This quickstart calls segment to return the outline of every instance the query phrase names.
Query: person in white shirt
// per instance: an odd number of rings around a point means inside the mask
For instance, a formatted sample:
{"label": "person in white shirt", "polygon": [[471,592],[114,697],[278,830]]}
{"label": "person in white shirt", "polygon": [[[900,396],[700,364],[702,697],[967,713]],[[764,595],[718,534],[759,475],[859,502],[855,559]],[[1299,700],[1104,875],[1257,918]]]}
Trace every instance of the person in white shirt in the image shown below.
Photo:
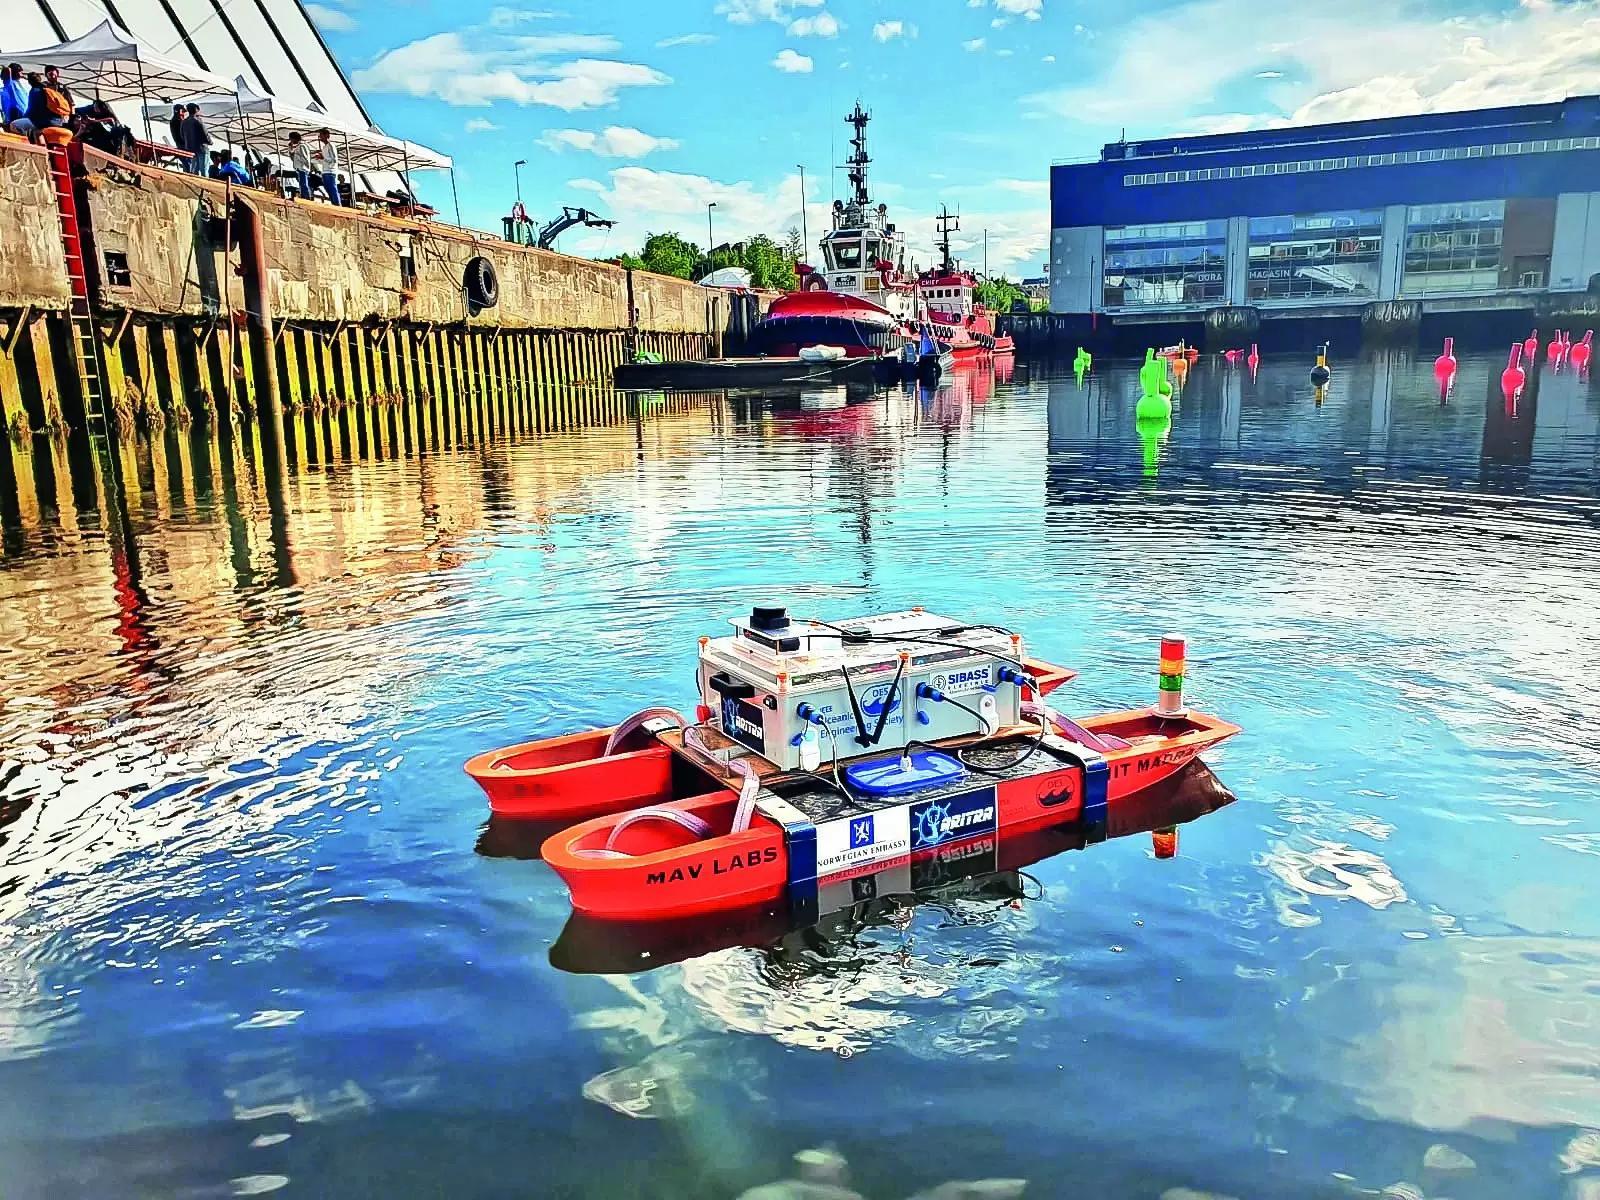
{"label": "person in white shirt", "polygon": [[334,205],[342,205],[337,179],[338,163],[337,149],[331,140],[331,130],[324,128],[318,132],[318,142],[311,152],[311,156],[320,175],[321,185]]}
{"label": "person in white shirt", "polygon": [[296,132],[289,135],[289,156],[291,168],[297,176],[299,197],[308,201],[312,199],[311,175],[313,170],[312,150],[303,142],[302,135]]}

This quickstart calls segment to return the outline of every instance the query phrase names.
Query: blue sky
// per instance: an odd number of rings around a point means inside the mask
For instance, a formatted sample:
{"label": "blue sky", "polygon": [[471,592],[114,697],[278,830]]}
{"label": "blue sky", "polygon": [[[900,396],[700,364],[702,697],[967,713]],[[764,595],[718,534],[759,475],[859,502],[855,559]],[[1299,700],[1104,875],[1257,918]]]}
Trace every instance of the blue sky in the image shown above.
{"label": "blue sky", "polygon": [[[572,231],[558,244],[569,252],[605,256],[636,247],[647,232],[672,230],[704,243],[707,202],[715,200],[716,240],[799,225],[803,164],[812,244],[843,176],[829,168],[846,154],[844,115],[858,98],[872,111],[873,191],[918,246],[931,245],[933,216],[942,202],[963,214],[958,252],[977,265],[986,228],[991,272],[1039,274],[1048,237],[1047,178],[1050,161],[1090,157],[1124,128],[1131,137],[1543,100],[1600,89],[1600,0],[1454,5],[1388,0],[1132,0],[1116,5],[1048,0],[607,0],[563,7],[520,8],[478,0],[451,3],[321,0],[308,6],[380,126],[454,155],[466,222],[494,230],[514,199],[513,161],[524,157],[523,198],[534,218],[579,203],[619,220],[612,232]],[[418,176],[419,191],[447,206],[448,180]]]}

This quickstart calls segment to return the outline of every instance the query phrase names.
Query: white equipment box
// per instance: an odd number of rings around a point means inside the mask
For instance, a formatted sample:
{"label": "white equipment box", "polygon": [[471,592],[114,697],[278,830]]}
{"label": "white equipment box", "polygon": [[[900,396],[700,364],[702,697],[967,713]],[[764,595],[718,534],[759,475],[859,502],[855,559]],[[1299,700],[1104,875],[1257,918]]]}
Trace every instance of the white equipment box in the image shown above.
{"label": "white equipment box", "polygon": [[790,620],[784,608],[756,607],[749,619],[733,621],[734,635],[702,640],[698,676],[701,703],[712,711],[711,723],[733,740],[784,769],[813,769],[829,762],[898,751],[908,740],[931,741],[984,733],[1020,723],[1022,638],[1002,629],[969,624],[916,609],[831,623]]}

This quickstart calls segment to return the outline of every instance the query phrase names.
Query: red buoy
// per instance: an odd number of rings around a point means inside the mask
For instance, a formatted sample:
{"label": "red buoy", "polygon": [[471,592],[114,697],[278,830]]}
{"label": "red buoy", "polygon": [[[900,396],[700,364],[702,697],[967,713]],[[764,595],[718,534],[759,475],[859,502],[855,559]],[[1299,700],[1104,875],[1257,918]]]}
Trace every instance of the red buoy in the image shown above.
{"label": "red buoy", "polygon": [[1591,360],[1593,329],[1586,331],[1583,340],[1571,345],[1567,353],[1570,360],[1575,370],[1582,371],[1586,370]]}
{"label": "red buoy", "polygon": [[1502,391],[1509,398],[1516,396],[1522,389],[1526,380],[1526,373],[1519,364],[1523,348],[1522,343],[1512,343],[1507,367],[1503,372],[1501,378]]}
{"label": "red buoy", "polygon": [[1523,344],[1524,355],[1531,365],[1534,361],[1540,343],[1537,334],[1537,328],[1530,333],[1530,334]]}
{"label": "red buoy", "polygon": [[1447,337],[1444,341],[1442,354],[1436,358],[1433,369],[1436,379],[1443,383],[1453,376],[1457,367],[1457,363],[1453,353],[1453,338]]}

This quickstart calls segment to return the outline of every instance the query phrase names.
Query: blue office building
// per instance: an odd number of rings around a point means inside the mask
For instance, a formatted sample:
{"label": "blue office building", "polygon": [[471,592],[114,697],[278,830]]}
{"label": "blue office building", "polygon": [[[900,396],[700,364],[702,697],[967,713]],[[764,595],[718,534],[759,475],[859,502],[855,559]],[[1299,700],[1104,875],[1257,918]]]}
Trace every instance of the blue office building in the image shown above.
{"label": "blue office building", "polygon": [[1553,103],[1241,133],[1109,143],[1095,162],[1055,165],[1051,173],[1050,309],[1119,325],[1191,322],[1223,308],[1254,310],[1249,318],[1359,317],[1381,301],[1416,301],[1403,308],[1420,315],[1481,309],[1538,310],[1560,296],[1600,289],[1600,97],[1586,96]]}

